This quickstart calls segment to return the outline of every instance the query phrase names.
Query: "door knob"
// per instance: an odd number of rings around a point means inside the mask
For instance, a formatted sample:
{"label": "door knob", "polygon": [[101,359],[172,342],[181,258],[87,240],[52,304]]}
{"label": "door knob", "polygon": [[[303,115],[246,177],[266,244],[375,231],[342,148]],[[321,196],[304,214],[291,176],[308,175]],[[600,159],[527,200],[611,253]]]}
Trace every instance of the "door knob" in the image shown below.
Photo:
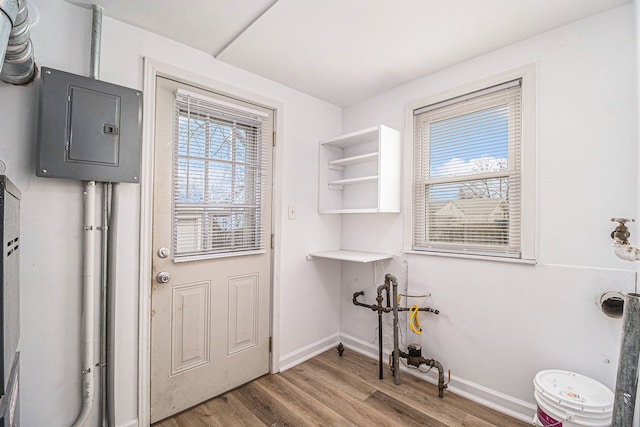
{"label": "door knob", "polygon": [[167,272],[159,272],[156,277],[156,281],[160,284],[164,284],[168,282],[171,278],[170,274]]}

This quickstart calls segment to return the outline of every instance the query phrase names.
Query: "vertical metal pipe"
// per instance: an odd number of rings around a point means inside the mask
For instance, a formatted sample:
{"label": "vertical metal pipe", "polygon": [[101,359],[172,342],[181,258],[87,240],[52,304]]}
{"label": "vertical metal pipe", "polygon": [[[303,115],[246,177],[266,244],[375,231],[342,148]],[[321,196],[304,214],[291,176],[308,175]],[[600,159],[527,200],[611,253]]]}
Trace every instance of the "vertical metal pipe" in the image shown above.
{"label": "vertical metal pipe", "polygon": [[[85,425],[90,415],[93,406],[95,389],[94,378],[94,303],[95,239],[94,231],[95,211],[95,181],[88,181],[85,185],[84,222],[83,273],[83,338],[82,345],[83,355],[82,359],[83,373],[82,381],[83,397],[82,407],[73,427],[81,427]],[[92,17],[91,57],[90,71],[92,78],[97,79],[99,75],[99,61],[102,14],[102,8],[94,5]],[[104,398],[102,392],[100,398]],[[105,268],[103,265],[103,276]],[[103,331],[101,326],[101,337]]]}
{"label": "vertical metal pipe", "polygon": [[83,284],[82,323],[82,393],[83,397],[81,410],[73,426],[78,427],[84,426],[89,416],[94,400],[94,337],[93,333],[94,319],[94,278],[95,264],[94,260],[95,252],[95,181],[89,181],[85,183],[84,198],[83,229]]}
{"label": "vertical metal pipe", "polygon": [[102,23],[103,8],[97,5],[93,5],[92,12],[92,23],[91,46],[90,76],[92,79],[99,79],[100,75],[100,61],[101,45]]}
{"label": "vertical metal pipe", "polygon": [[393,333],[394,345],[392,357],[392,361],[394,370],[394,382],[396,385],[400,384],[400,380],[399,373],[400,375],[399,356],[399,347],[398,324],[398,304],[397,300],[398,292],[397,288],[398,286],[397,278],[391,274],[387,274],[385,277],[386,281],[390,282],[393,287],[393,291],[392,295],[393,301],[392,300],[393,308]]}
{"label": "vertical metal pipe", "polygon": [[387,308],[390,308],[391,306],[391,300],[390,302],[391,296],[391,291],[390,286],[387,286],[386,289],[386,297],[387,301],[386,304]]}
{"label": "vertical metal pipe", "polygon": [[638,381],[638,367],[640,352],[640,294],[634,293],[628,293],[625,297],[623,319],[622,341],[621,346],[618,365],[612,421],[612,427],[627,427],[632,425],[635,405]]}
{"label": "vertical metal pipe", "polygon": [[383,344],[382,321],[382,311],[378,309],[378,327],[379,349],[379,379],[382,380],[383,378]]}
{"label": "vertical metal pipe", "polygon": [[107,373],[106,369],[109,362],[108,353],[107,331],[108,323],[108,301],[107,297],[108,279],[108,239],[110,204],[110,197],[111,183],[104,182],[102,185],[102,223],[100,228],[101,234],[101,270],[100,293],[100,361],[99,365],[100,371],[100,387],[101,391],[100,398],[100,418],[103,427],[108,426],[108,418],[107,403],[105,398],[107,394]]}
{"label": "vertical metal pipe", "polygon": [[383,300],[382,293],[386,288],[388,292],[388,284],[384,283],[383,285],[378,286],[377,291],[377,295],[376,300],[377,304],[375,307],[378,313],[378,320],[379,354],[379,379],[383,379],[383,344],[382,321],[382,315],[385,311],[382,304]]}
{"label": "vertical metal pipe", "polygon": [[107,320],[106,324],[107,330],[107,389],[105,398],[107,410],[107,422],[110,427],[115,426],[115,344],[116,318],[115,314],[116,284],[116,268],[117,240],[119,212],[119,200],[118,183],[111,183],[111,206],[109,218],[108,249],[108,258],[107,263],[108,267],[107,294]]}

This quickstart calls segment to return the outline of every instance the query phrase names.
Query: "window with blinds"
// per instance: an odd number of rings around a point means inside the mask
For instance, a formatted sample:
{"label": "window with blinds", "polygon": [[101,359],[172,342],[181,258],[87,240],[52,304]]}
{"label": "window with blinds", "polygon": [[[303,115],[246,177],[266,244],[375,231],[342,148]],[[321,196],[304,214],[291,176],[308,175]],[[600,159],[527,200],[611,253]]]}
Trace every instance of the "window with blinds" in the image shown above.
{"label": "window with blinds", "polygon": [[461,253],[520,258],[521,251],[521,80],[514,80],[503,84],[414,110],[413,221],[413,250]]}
{"label": "window with blinds", "polygon": [[265,206],[265,176],[268,156],[264,152],[271,147],[264,131],[267,114],[179,90],[176,94],[175,105],[173,184],[173,252],[175,261],[181,261],[257,253],[266,251],[263,211]]}

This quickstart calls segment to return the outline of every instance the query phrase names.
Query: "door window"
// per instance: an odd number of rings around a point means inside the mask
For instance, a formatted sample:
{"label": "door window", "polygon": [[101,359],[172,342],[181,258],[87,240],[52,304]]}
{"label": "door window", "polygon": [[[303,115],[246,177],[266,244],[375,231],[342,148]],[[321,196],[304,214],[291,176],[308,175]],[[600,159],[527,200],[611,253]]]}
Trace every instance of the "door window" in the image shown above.
{"label": "door window", "polygon": [[264,188],[268,141],[263,134],[263,121],[269,117],[260,111],[234,109],[225,103],[181,91],[177,91],[175,102],[174,149],[173,179],[174,185],[173,210],[173,253],[175,261],[180,261],[265,252],[265,242],[263,218],[264,201]]}

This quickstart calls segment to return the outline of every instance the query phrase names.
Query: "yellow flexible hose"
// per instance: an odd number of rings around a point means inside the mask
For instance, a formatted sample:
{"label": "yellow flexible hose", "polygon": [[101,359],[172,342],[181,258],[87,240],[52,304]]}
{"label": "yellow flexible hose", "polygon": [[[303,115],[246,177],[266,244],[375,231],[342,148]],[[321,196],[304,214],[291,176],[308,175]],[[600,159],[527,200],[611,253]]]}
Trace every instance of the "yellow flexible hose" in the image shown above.
{"label": "yellow flexible hose", "polygon": [[410,329],[413,333],[418,334],[418,335],[422,333],[422,329],[419,321],[418,314],[419,306],[417,305],[412,305],[409,310],[410,315],[409,324]]}

